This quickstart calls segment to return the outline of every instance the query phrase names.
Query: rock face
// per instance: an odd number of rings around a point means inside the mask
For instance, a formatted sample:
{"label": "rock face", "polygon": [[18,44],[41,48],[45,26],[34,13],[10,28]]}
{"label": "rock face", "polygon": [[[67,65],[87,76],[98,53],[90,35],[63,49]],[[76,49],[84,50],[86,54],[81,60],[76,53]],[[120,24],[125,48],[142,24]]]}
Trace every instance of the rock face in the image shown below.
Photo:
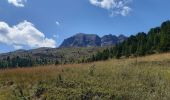
{"label": "rock face", "polygon": [[118,43],[120,43],[127,39],[127,37],[123,35],[119,35],[118,38]]}
{"label": "rock face", "polygon": [[77,34],[69,38],[64,40],[64,41],[61,45],[60,47],[96,47],[101,45],[101,40],[99,36],[94,34],[86,34],[80,33],[78,34]]}
{"label": "rock face", "polygon": [[118,42],[118,38],[116,36],[109,34],[111,35],[106,35],[101,38],[101,46],[107,46],[116,45]]}
{"label": "rock face", "polygon": [[102,37],[97,36],[99,35],[93,34],[86,34],[81,33],[77,34],[69,38],[65,39],[63,43],[59,46],[62,47],[99,47],[108,46],[112,46],[124,41],[125,39],[126,41],[127,37],[123,35],[118,36],[118,37],[114,35],[106,35]]}
{"label": "rock face", "polygon": [[118,36],[118,37],[114,35],[110,34],[108,35],[106,35],[101,38],[101,44],[102,48],[104,46],[112,46],[122,42],[127,39],[127,37],[123,35]]}

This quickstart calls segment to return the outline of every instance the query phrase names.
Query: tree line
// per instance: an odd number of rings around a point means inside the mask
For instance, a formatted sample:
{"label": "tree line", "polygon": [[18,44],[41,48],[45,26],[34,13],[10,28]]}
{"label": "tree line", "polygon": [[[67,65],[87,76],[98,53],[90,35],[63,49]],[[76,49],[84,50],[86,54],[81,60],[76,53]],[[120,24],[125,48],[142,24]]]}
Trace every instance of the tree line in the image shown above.
{"label": "tree line", "polygon": [[151,54],[167,52],[170,51],[170,21],[165,21],[167,22],[163,22],[160,27],[158,27],[150,29],[148,33],[142,32],[138,33],[135,35],[131,35],[128,39],[123,42],[118,44],[114,47],[106,49],[101,52],[97,52],[97,54],[93,55],[85,60],[84,62],[89,62],[102,60],[106,60],[112,58],[116,58],[118,59],[124,57],[132,57],[143,56]]}
{"label": "tree line", "polygon": [[61,63],[56,59],[57,60],[53,60],[46,58],[42,58],[44,57],[40,58],[25,57],[15,56],[17,57],[11,57],[9,56],[0,60],[0,69],[9,68],[25,67],[37,66],[39,65],[43,66],[41,65],[56,64],[56,65],[59,64]]}
{"label": "tree line", "polygon": [[0,69],[13,68],[15,68],[20,67],[18,68],[25,67],[40,66],[50,65],[55,64],[53,65],[66,64],[70,63],[68,64],[75,63],[80,63],[80,61],[78,62],[73,59],[69,58],[71,59],[67,59],[63,56],[65,55],[60,55],[59,57],[53,58],[49,58],[45,56],[41,55],[40,57],[36,57],[27,55],[28,56],[10,56],[4,57],[0,59]]}

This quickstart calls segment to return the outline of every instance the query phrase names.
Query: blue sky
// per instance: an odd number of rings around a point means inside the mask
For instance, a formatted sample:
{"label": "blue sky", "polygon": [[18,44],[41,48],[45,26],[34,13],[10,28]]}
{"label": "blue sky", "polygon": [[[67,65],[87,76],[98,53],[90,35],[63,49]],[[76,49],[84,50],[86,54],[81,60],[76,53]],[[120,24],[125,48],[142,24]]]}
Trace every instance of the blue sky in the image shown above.
{"label": "blue sky", "polygon": [[170,15],[169,11],[170,7],[170,0],[0,0],[0,53],[11,51],[18,49],[29,49],[41,47],[55,47],[59,46],[64,39],[73,35],[77,33],[84,33],[97,34],[101,36],[108,34],[118,35],[120,34],[124,34],[128,36],[132,34],[135,34],[142,31],[147,32],[150,28],[154,27],[159,26],[162,22],[170,19]]}

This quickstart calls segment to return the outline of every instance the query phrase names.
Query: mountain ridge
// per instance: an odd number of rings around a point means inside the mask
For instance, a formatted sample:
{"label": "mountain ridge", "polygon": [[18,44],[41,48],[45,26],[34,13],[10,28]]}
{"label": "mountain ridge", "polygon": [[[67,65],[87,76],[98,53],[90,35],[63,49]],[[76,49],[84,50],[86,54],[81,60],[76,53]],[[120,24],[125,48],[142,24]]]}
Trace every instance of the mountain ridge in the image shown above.
{"label": "mountain ridge", "polygon": [[91,34],[81,33],[77,33],[77,34],[65,39],[64,40],[60,46],[58,47],[98,47],[109,46],[113,46],[117,44],[122,42],[127,39],[127,37],[123,35],[115,36],[117,35],[108,34],[110,35],[105,35],[101,37],[96,34]]}

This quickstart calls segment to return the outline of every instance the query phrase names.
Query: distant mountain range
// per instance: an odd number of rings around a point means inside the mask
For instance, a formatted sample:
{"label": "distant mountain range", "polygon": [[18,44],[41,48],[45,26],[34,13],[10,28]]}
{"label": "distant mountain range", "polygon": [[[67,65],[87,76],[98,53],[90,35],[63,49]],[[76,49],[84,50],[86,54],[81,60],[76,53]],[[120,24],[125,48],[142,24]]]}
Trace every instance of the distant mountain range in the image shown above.
{"label": "distant mountain range", "polygon": [[75,35],[64,40],[63,43],[59,46],[62,47],[97,47],[112,46],[122,42],[127,39],[127,37],[123,35],[117,36],[109,34],[110,35],[105,35],[102,37],[97,36],[99,35],[93,34],[89,34],[79,33]]}

